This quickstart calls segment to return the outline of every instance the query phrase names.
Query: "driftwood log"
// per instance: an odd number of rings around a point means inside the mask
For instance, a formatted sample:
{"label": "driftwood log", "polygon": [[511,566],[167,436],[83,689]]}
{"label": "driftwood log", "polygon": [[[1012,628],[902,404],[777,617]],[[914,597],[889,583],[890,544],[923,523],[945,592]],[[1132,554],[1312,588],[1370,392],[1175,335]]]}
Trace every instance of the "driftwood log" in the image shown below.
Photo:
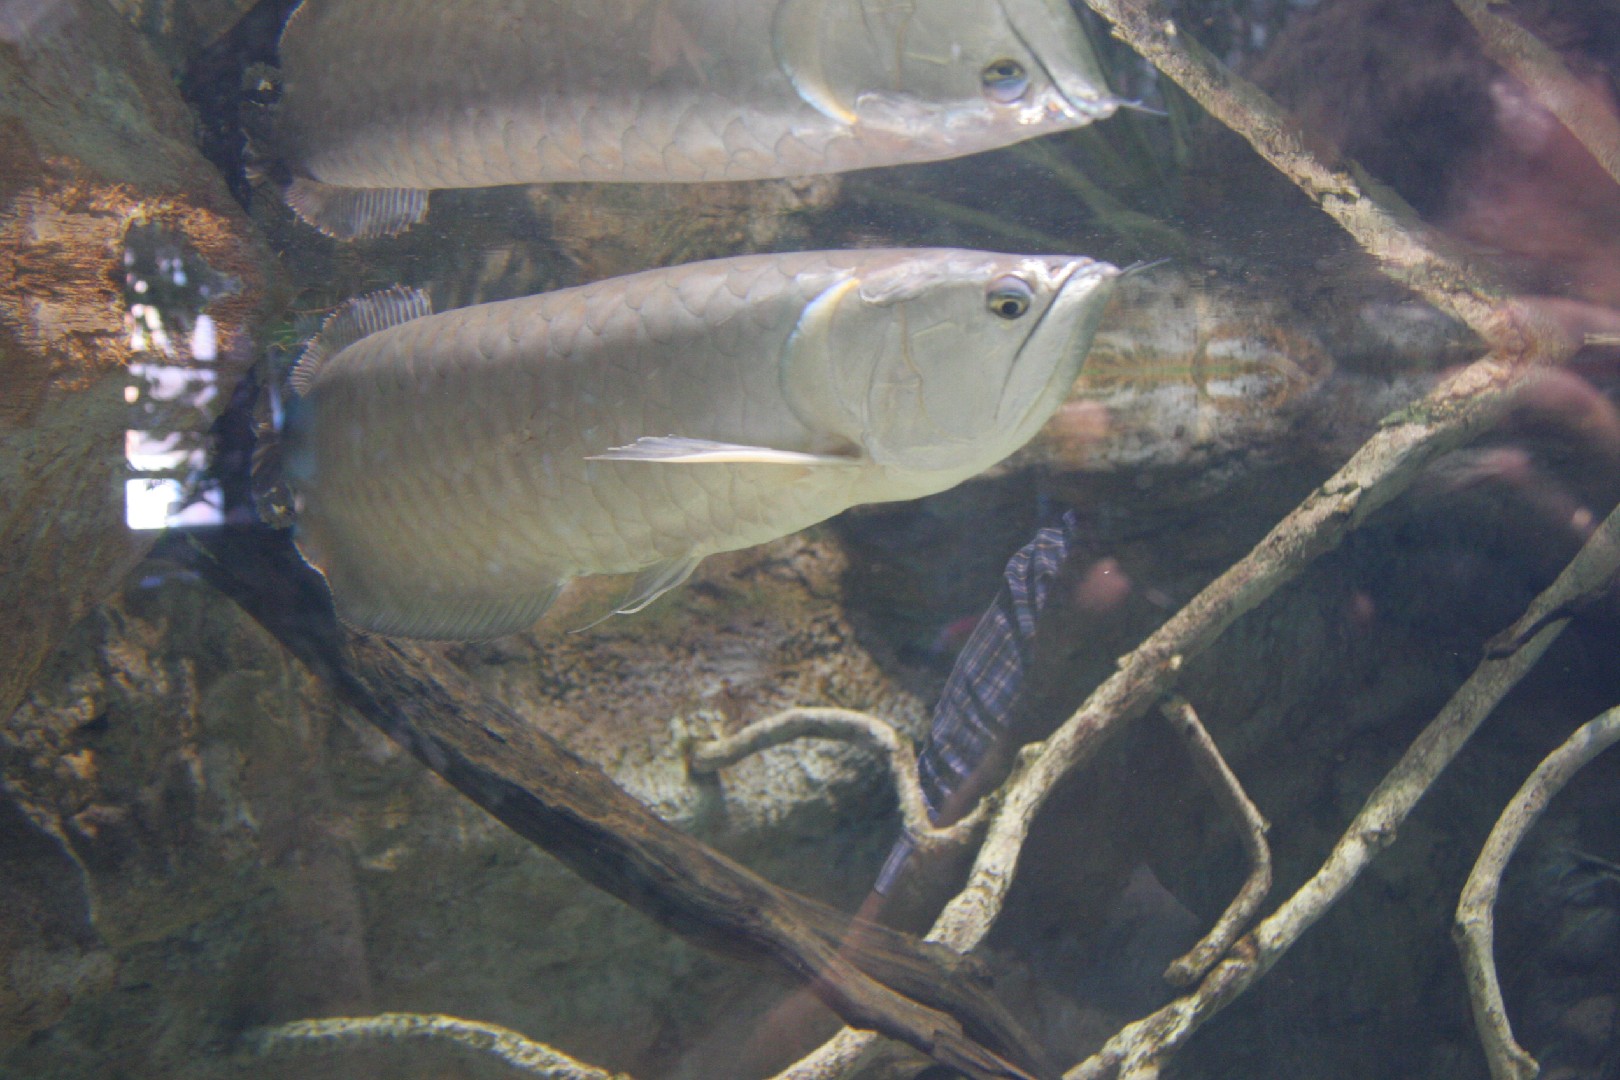
{"label": "driftwood log", "polygon": [[481,691],[429,647],[352,632],[336,623],[323,585],[295,554],[286,535],[246,528],[170,538],[156,554],[191,566],[242,607],[333,689],[339,699],[493,816],[590,882],[703,948],[764,964],[808,987],[851,1026],[886,1033],[970,1077],[1027,1079],[1053,1075],[1039,1049],[984,987],[976,963],[954,951],[850,916],[774,885],[663,822],[601,771]]}

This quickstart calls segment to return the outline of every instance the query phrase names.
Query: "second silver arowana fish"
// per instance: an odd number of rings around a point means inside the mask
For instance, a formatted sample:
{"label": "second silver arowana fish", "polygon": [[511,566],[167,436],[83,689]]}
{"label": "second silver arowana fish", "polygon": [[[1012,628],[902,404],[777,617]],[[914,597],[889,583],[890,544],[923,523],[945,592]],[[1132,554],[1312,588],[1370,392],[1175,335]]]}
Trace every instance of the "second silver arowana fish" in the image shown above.
{"label": "second silver arowana fish", "polygon": [[541,295],[427,315],[422,295],[398,290],[355,303],[332,318],[293,372],[302,400],[285,434],[284,473],[293,496],[298,548],[325,576],[346,621],[382,633],[431,638],[488,638],[530,627],[571,577],[604,573],[638,574],[619,610],[634,611],[684,580],[705,556],[778,538],[860,503],[912,498],[944,490],[999,461],[1027,441],[1059,405],[1078,372],[1118,270],[1090,260],[925,248],[748,256],[657,270]]}
{"label": "second silver arowana fish", "polygon": [[277,112],[274,152],[288,172],[287,200],[302,218],[333,236],[360,237],[396,233],[426,213],[426,189],[560,181],[695,182],[797,176],[944,159],[996,148],[1110,115],[1117,106],[1067,0],[303,0],[281,37],[283,93]]}

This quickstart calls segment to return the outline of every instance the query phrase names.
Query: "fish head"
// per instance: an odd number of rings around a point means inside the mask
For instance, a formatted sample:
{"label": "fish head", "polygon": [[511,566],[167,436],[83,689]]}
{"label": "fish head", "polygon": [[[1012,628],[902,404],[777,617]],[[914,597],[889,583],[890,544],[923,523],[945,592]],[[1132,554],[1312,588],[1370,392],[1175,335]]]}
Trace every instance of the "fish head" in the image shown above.
{"label": "fish head", "polygon": [[1027,442],[1059,406],[1078,375],[1119,269],[1085,257],[1011,255],[947,249],[861,252],[855,265],[806,307],[783,355],[782,384],[787,401],[805,426],[853,445],[872,463],[901,471],[973,473],[994,464]]}
{"label": "fish head", "polygon": [[1066,0],[780,0],[772,33],[778,62],[806,103],[861,136],[902,138],[936,156],[951,156],[1008,144],[1046,132],[1077,127],[1112,114],[1120,102],[1108,92],[1102,70]]}

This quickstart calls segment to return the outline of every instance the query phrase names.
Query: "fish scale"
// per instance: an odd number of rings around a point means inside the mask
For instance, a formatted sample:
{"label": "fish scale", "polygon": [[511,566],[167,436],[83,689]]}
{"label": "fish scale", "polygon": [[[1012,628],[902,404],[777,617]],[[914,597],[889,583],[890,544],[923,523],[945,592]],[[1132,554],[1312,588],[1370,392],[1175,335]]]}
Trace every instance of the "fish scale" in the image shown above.
{"label": "fish scale", "polygon": [[[1062,399],[1078,370],[1117,269],[1085,258],[1020,256],[942,249],[898,249],[749,256],[651,271],[532,297],[425,315],[422,299],[399,289],[357,303],[330,320],[293,373],[303,419],[286,433],[299,549],[326,577],[342,617],[369,630],[416,637],[485,638],[531,626],[565,582],[585,574],[637,573],[620,610],[635,610],[684,579],[704,556],[772,540],[862,502],[916,497],[949,487],[1023,445]],[[996,300],[1012,294],[1024,305],[1015,317],[998,316]]]}
{"label": "fish scale", "polygon": [[[287,202],[313,225],[339,237],[376,236],[404,229],[425,213],[427,189],[557,181],[698,182],[798,176],[951,158],[1090,123],[1117,108],[1067,0],[936,0],[888,9],[873,0],[520,0],[303,0],[280,40],[283,92],[276,114],[273,152],[291,174]],[[995,64],[1015,61],[1020,76],[997,82]]]}

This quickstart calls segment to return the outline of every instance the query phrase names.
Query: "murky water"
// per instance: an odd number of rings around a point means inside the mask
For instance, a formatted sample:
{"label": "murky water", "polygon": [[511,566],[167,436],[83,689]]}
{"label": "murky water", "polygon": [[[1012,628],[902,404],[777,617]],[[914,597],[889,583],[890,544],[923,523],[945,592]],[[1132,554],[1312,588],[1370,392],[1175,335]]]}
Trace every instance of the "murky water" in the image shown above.
{"label": "murky water", "polygon": [[[1129,1023],[1180,1000],[1200,1030],[1164,1048],[1165,1076],[1490,1076],[1452,926],[1469,872],[1521,784],[1574,731],[1620,701],[1620,629],[1608,519],[1620,494],[1619,8],[1609,0],[1514,0],[1475,23],[1464,0],[1057,1],[359,0],[0,0],[0,533],[5,543],[0,680],[0,1077],[883,1077],[1116,1075],[1087,1060]],[[1616,762],[1600,754],[1553,797],[1502,876],[1493,953],[1512,1035],[1550,1078],[1620,1077],[1620,842]],[[1171,62],[1191,40],[1280,102],[1313,159],[1352,178],[1313,199],[1264,136]],[[1165,971],[1224,919],[1262,844],[1185,728],[1187,702],[1268,829],[1269,884],[1178,983]],[[713,743],[791,709],[815,731],[728,754]],[[847,1020],[885,1035],[835,1067],[797,1066]],[[1318,873],[1345,833],[1376,855],[1330,886]],[[1517,32],[1549,47],[1529,68],[1491,58]],[[1135,50],[1171,21],[1166,75]],[[1572,591],[1554,583],[1577,556],[1598,566]],[[1353,183],[1389,215],[1360,214]]]}

